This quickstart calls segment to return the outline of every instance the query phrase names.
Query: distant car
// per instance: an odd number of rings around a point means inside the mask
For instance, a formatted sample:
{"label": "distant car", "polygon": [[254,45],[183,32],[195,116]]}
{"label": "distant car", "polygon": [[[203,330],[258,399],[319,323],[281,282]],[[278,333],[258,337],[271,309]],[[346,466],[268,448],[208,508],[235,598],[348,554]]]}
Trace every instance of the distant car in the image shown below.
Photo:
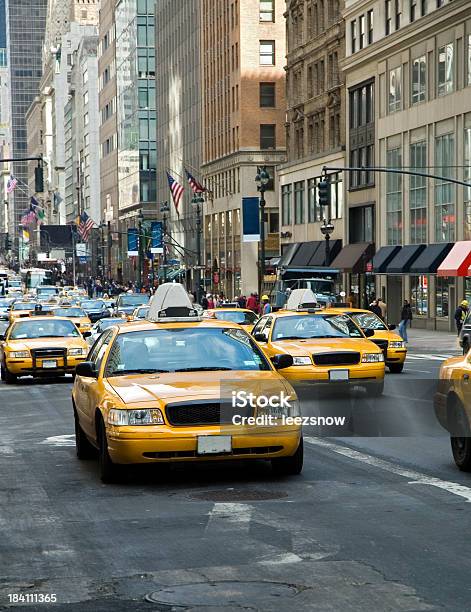
{"label": "distant car", "polygon": [[97,322],[92,326],[90,335],[87,339],[88,345],[93,345],[102,333],[114,325],[119,325],[125,323],[125,319],[121,318],[114,317],[110,318],[102,319]]}
{"label": "distant car", "polygon": [[36,296],[38,301],[47,301],[48,299],[58,297],[60,293],[60,287],[51,285],[49,286],[38,286],[36,290]]}
{"label": "distant car", "polygon": [[150,298],[148,294],[141,294],[137,293],[131,294],[127,293],[123,293],[117,297],[114,313],[115,316],[123,316],[130,317],[134,311],[137,307],[142,306],[148,304]]}
{"label": "distant car", "polygon": [[80,306],[86,313],[90,319],[91,322],[93,323],[101,319],[110,317],[111,316],[109,311],[104,300],[100,299],[84,299],[80,301]]}
{"label": "distant car", "polygon": [[463,350],[463,354],[467,354],[471,347],[471,310],[467,316],[465,320],[459,335],[459,343]]}
{"label": "distant car", "polygon": [[216,309],[210,309],[204,312],[203,317],[206,318],[212,318],[224,321],[229,321],[240,325],[249,333],[251,332],[259,317],[259,316],[250,310],[232,307],[228,307],[224,306]]}
{"label": "distant car", "polygon": [[9,309],[11,305],[15,302],[15,298],[7,297],[0,297],[0,320],[8,320],[9,316]]}
{"label": "distant car", "polygon": [[60,308],[55,308],[53,312],[55,316],[67,318],[71,319],[79,329],[82,334],[90,331],[92,325],[90,320],[86,313],[82,308],[76,307],[64,307]]}

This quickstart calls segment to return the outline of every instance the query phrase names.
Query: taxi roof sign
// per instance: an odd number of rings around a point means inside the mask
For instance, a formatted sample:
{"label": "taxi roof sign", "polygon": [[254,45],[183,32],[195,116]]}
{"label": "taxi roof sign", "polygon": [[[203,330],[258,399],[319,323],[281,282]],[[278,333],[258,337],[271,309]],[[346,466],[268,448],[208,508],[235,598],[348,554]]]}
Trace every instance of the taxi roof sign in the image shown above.
{"label": "taxi roof sign", "polygon": [[314,308],[319,308],[316,296],[311,289],[294,289],[290,294],[287,302],[286,309],[289,310],[302,310]]}
{"label": "taxi roof sign", "polygon": [[164,283],[158,287],[157,291],[151,299],[149,305],[149,310],[146,319],[152,322],[201,321],[196,310],[193,306],[185,289],[181,284],[175,283]]}

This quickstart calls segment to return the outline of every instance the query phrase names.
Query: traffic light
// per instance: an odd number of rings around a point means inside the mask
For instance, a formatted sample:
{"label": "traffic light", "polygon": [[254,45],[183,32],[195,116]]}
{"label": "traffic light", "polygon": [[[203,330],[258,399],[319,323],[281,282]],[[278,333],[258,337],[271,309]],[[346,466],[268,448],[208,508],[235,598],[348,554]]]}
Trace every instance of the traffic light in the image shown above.
{"label": "traffic light", "polygon": [[35,169],[35,192],[38,193],[43,193],[44,191],[43,167],[38,165]]}
{"label": "traffic light", "polygon": [[331,203],[331,185],[329,180],[324,179],[319,182],[318,187],[318,200],[319,206],[323,206],[328,207]]}
{"label": "traffic light", "polygon": [[5,238],[4,245],[5,251],[11,251],[12,247],[12,243],[8,233],[6,235],[5,233]]}

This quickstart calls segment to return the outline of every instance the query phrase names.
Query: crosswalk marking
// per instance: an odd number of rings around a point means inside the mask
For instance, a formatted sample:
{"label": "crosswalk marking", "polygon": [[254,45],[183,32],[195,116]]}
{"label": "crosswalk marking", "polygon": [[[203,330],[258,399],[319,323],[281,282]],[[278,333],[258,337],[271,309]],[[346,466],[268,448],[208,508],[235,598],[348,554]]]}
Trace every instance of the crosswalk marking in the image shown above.
{"label": "crosswalk marking", "polygon": [[443,361],[449,358],[459,356],[456,354],[412,354],[408,353],[406,359],[407,360],[426,360]]}

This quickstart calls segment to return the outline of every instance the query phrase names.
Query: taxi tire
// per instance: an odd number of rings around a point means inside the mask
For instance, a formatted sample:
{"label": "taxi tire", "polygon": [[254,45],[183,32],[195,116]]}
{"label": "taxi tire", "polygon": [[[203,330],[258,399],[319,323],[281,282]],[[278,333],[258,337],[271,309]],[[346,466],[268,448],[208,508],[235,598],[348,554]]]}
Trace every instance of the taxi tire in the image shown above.
{"label": "taxi tire", "polygon": [[371,383],[366,386],[367,395],[370,397],[376,398],[381,396],[383,394],[384,390],[384,380],[378,383]]}
{"label": "taxi tire", "polygon": [[98,424],[97,438],[98,444],[99,468],[99,472],[101,481],[106,484],[110,484],[118,482],[120,479],[119,466],[113,463],[108,452],[108,447],[105,424],[101,418]]}
{"label": "taxi tire", "polygon": [[302,472],[303,466],[303,438],[301,437],[298,447],[294,455],[287,457],[282,457],[271,459],[272,470],[276,475],[283,476],[288,476],[298,475]]}
{"label": "taxi tire", "polygon": [[6,365],[7,364],[2,364],[1,367],[1,380],[5,382],[7,384],[14,384],[18,381],[18,377],[15,375],[10,373]]}
{"label": "taxi tire", "polygon": [[74,408],[75,441],[76,447],[76,455],[79,460],[85,460],[95,458],[97,454],[96,448],[91,444],[83,431],[80,425],[78,417],[76,412]]}
{"label": "taxi tire", "polygon": [[391,364],[387,366],[389,369],[390,373],[397,374],[402,373],[404,366],[404,364],[402,363],[400,364]]}
{"label": "taxi tire", "polygon": [[471,432],[467,416],[465,411],[460,403],[455,403],[451,417],[453,420],[453,427],[458,433],[458,430],[466,434],[465,436],[451,436],[450,440],[451,444],[452,452],[455,463],[460,470],[466,472],[471,471]]}

